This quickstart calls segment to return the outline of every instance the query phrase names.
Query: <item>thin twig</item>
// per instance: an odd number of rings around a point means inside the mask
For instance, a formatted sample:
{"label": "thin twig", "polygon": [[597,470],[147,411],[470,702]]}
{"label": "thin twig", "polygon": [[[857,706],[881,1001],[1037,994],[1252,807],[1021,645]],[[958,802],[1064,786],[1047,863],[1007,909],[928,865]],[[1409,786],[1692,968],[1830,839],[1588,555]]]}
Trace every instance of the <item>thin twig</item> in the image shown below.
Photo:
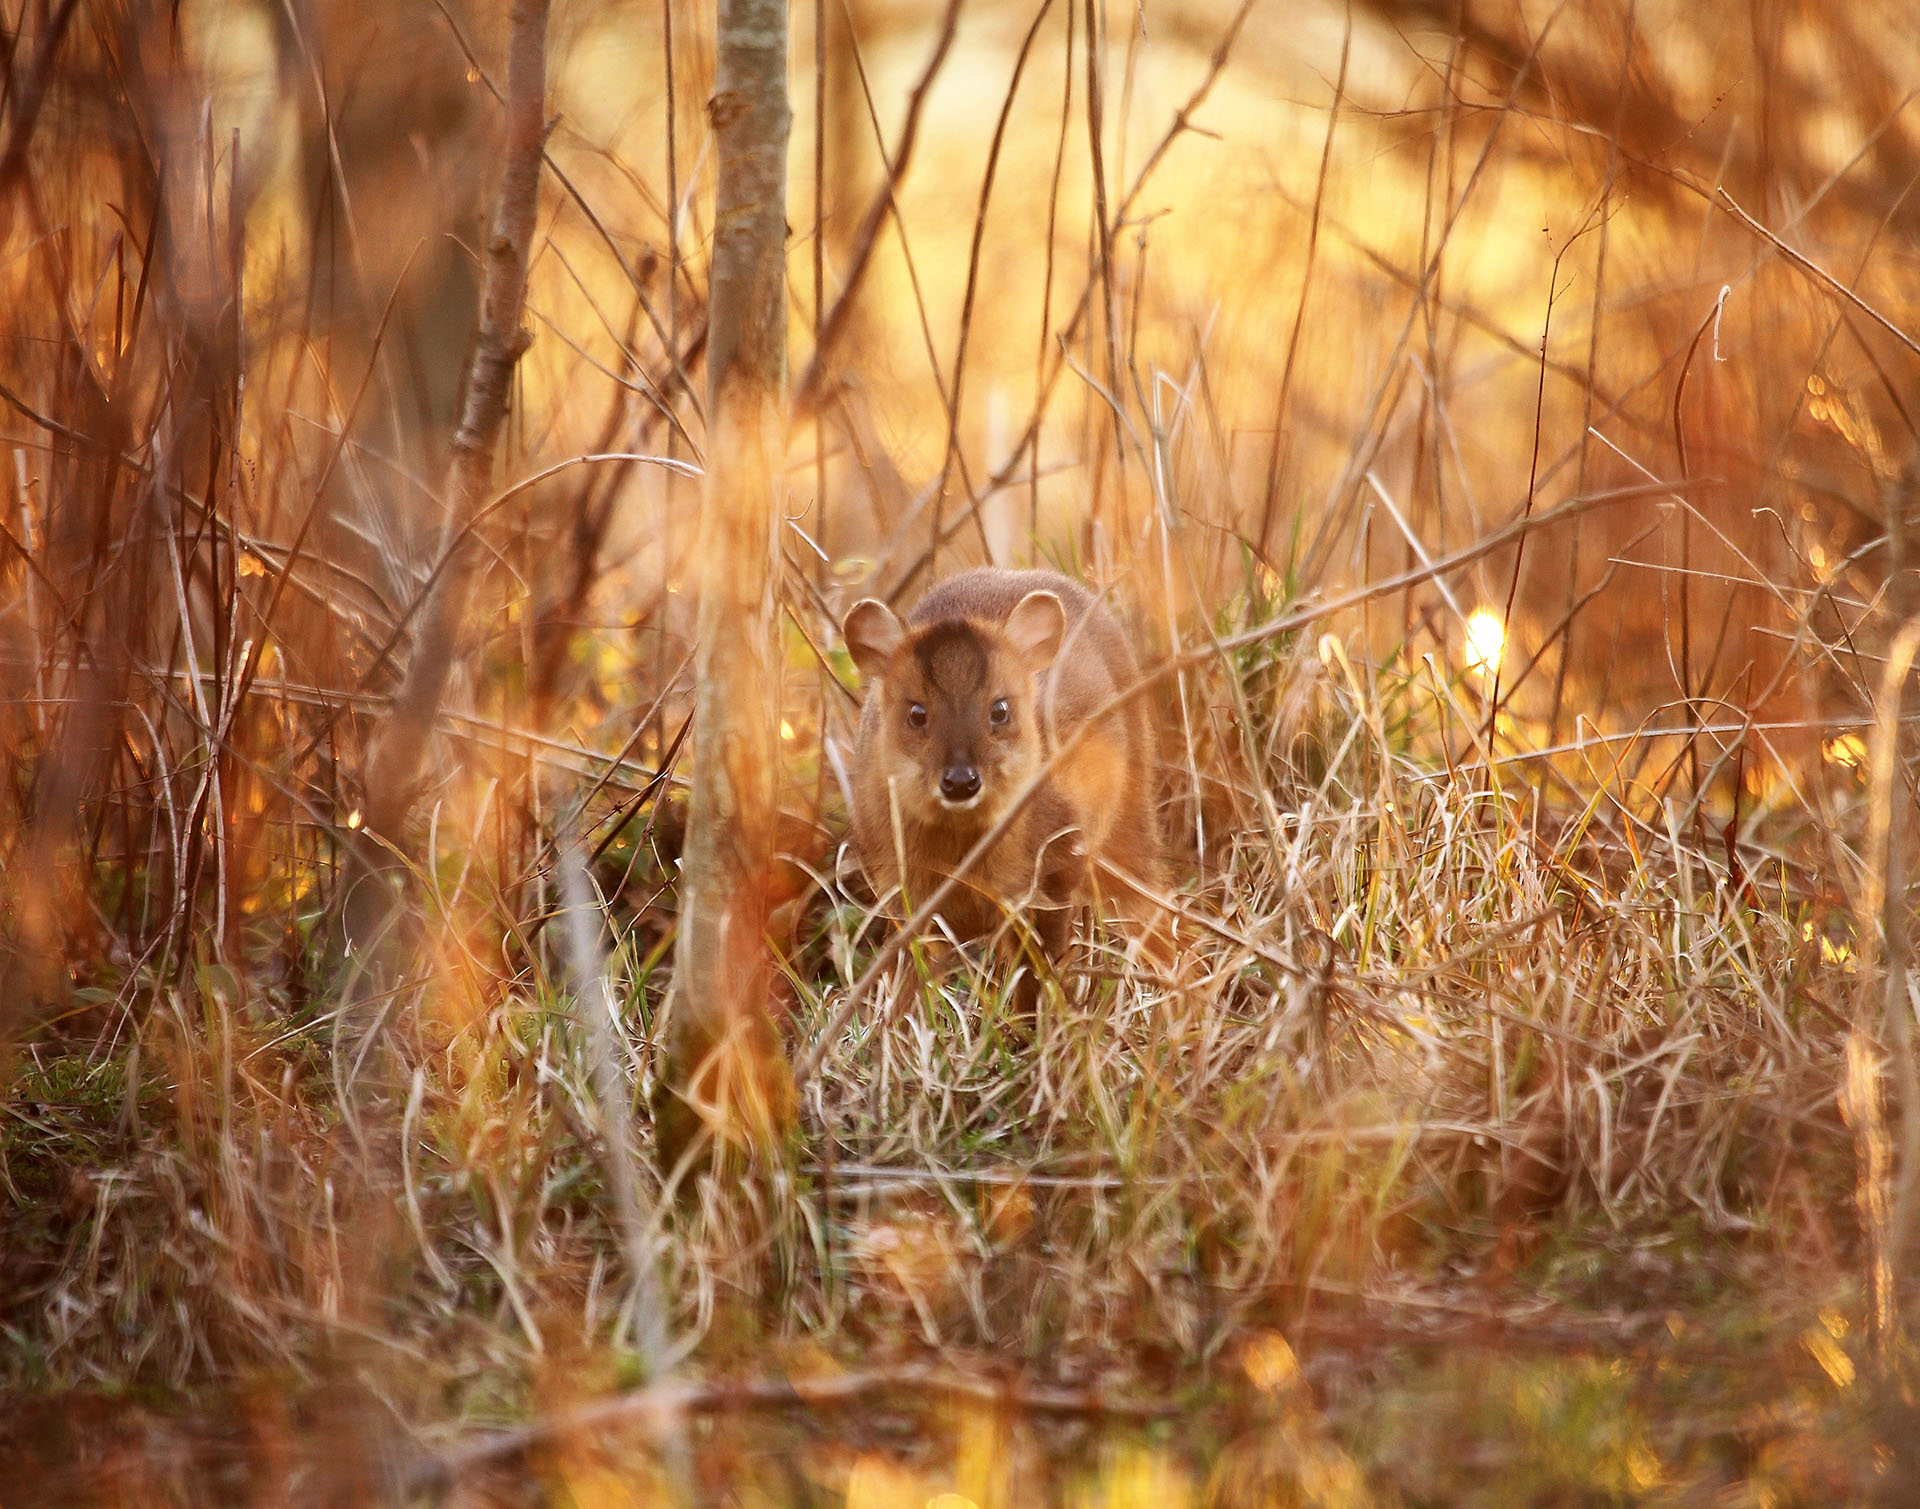
{"label": "thin twig", "polygon": [[897,146],[888,165],[887,178],[870,203],[852,240],[853,251],[840,291],[820,328],[815,351],[805,371],[793,390],[792,411],[795,418],[805,418],[818,403],[827,378],[833,350],[843,334],[870,263],[882,225],[893,206],[911,160],[926,99],[951,47],[964,0],[948,0],[934,47],[910,95],[905,123]]}
{"label": "thin twig", "polygon": [[1868,317],[1913,353],[1920,356],[1920,343],[1843,282],[1791,246],[1743,209],[1723,186],[1715,190],[1715,198],[1742,223],[1754,233],[1770,244],[1791,262]]}
{"label": "thin twig", "polygon": [[1093,1389],[1071,1389],[1006,1381],[930,1365],[850,1372],[826,1377],[745,1380],[645,1388],[545,1417],[520,1428],[483,1437],[418,1463],[407,1476],[407,1491],[416,1493],[452,1484],[476,1468],[519,1456],[550,1441],[621,1426],[657,1431],[678,1416],[799,1407],[837,1407],[901,1393],[960,1399],[1026,1413],[1149,1420],[1175,1415],[1181,1407],[1173,1401],[1129,1399]]}

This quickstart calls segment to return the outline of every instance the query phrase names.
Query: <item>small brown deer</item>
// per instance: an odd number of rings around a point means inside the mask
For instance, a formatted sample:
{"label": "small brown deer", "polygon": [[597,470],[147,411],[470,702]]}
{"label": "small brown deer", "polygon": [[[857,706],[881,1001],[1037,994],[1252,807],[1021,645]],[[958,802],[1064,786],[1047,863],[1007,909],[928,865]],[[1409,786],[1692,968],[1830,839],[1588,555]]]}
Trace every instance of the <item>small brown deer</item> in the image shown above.
{"label": "small brown deer", "polygon": [[[957,866],[1050,756],[1137,675],[1135,658],[1117,621],[1086,587],[1055,572],[978,568],[943,579],[903,621],[879,600],[862,600],[845,616],[845,641],[868,686],[853,770],[853,838],[868,875],[881,894],[902,886],[908,904],[919,905]],[[1027,903],[1042,948],[1052,963],[1064,957],[1074,907],[1092,901],[1113,869],[1152,888],[1161,882],[1162,854],[1154,791],[1157,750],[1146,710],[1138,698],[1102,715],[1078,745],[1052,768],[1035,796],[942,904],[940,913],[955,936],[973,940],[995,931],[1009,908]],[[1107,886],[1124,915],[1151,931],[1159,920],[1151,904],[1122,881]]]}

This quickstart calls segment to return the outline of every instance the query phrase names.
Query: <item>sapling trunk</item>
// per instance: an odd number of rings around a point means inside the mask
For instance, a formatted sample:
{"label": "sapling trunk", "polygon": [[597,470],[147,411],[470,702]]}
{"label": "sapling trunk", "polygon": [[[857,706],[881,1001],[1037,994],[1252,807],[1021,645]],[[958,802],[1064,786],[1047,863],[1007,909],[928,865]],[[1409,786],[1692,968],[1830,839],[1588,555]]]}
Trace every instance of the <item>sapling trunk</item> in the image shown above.
{"label": "sapling trunk", "polygon": [[716,141],[717,180],[707,362],[707,463],[694,565],[698,589],[694,766],[679,890],[679,922],[668,1061],[658,1108],[661,1157],[670,1167],[708,1138],[770,1147],[791,1118],[791,1080],[778,1051],[768,1008],[772,972],[765,944],[775,829],[778,675],[776,550],[786,434],[786,172],[791,116],[787,93],[786,0],[719,0],[715,90],[708,107]]}

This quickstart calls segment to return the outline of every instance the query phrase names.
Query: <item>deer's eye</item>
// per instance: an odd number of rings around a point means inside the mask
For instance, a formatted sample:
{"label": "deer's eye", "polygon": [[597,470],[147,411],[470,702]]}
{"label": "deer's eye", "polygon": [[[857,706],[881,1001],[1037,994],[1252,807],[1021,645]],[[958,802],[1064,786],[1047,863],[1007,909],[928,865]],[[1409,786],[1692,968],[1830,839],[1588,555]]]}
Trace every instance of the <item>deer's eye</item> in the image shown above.
{"label": "deer's eye", "polygon": [[995,727],[1004,727],[1010,720],[1011,712],[1008,699],[1002,697],[994,700],[990,705],[988,715],[990,724]]}
{"label": "deer's eye", "polygon": [[906,719],[908,726],[914,729],[922,729],[927,725],[928,717],[926,708],[917,702],[909,704],[906,713]]}

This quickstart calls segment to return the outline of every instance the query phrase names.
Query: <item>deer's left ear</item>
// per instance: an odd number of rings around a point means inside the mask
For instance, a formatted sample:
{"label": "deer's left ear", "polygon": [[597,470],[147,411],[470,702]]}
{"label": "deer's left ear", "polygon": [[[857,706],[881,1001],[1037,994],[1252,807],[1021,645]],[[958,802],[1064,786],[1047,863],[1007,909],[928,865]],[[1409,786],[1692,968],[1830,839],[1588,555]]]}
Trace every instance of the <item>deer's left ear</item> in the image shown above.
{"label": "deer's left ear", "polygon": [[1065,630],[1065,611],[1060,597],[1051,591],[1039,590],[1027,594],[1010,611],[1003,625],[1003,632],[1033,671],[1038,672],[1050,666],[1059,653]]}
{"label": "deer's left ear", "polygon": [[898,617],[885,603],[875,599],[864,599],[853,606],[844,619],[843,631],[849,651],[863,678],[872,679],[881,675],[905,637],[905,629]]}

